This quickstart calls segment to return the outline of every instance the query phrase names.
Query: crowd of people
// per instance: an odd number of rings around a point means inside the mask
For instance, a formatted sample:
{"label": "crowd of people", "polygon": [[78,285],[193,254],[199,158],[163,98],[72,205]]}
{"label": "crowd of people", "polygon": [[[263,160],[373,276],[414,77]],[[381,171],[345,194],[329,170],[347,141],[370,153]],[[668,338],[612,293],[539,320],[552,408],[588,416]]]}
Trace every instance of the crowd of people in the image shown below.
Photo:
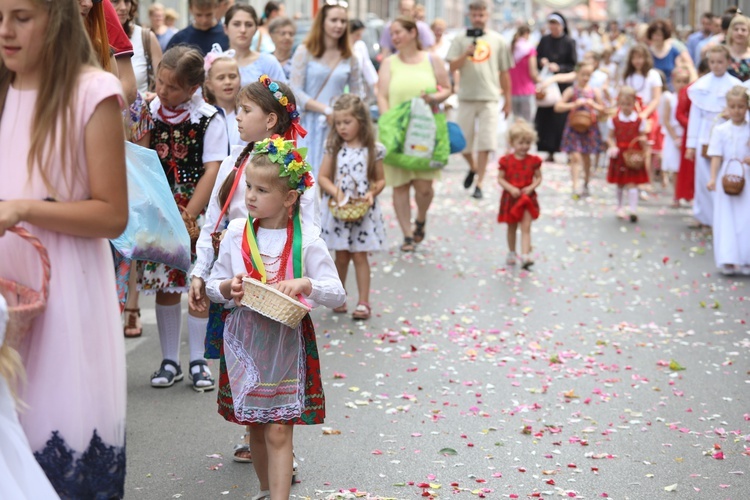
{"label": "crowd of people", "polygon": [[[399,251],[413,253],[426,237],[429,211],[441,169],[405,169],[379,141],[372,108],[382,117],[416,101],[436,114],[452,111],[467,146],[460,152],[468,167],[463,185],[475,199],[483,198],[488,164],[498,155],[499,223],[507,224],[507,266],[533,267],[531,224],[542,212],[537,195],[545,162],[557,156],[570,165],[573,197],[581,201],[592,195],[591,180],[602,160],[607,162],[606,181],[616,186],[616,216],[637,222],[639,200],[653,195],[655,182],[674,187],[674,207],[690,202],[699,228],[712,228],[716,263],[724,274],[750,273],[750,195],[741,185],[750,162],[748,99],[750,83],[750,20],[735,9],[718,16],[703,14],[700,29],[681,42],[667,19],[634,26],[626,33],[613,21],[606,32],[582,30],[574,37],[563,13],[549,13],[537,44],[531,26],[518,26],[510,41],[490,26],[490,7],[485,0],[468,2],[469,29],[448,39],[444,20],[427,23],[415,0],[401,0],[399,15],[384,29],[377,71],[362,40],[363,22],[350,18],[346,2],[327,0],[317,12],[305,40],[294,48],[295,25],[279,2],[269,1],[260,16],[252,6],[223,0],[189,0],[191,23],[183,31],[174,29],[175,13],[154,2],[148,10],[148,28],[137,23],[138,0],[0,0],[0,148],[4,155],[0,170],[0,285],[46,283],[50,299],[28,329],[18,325],[18,304],[0,302],[0,436],[21,458],[0,484],[1,497],[60,498],[121,498],[125,490],[125,359],[123,339],[141,336],[139,293],[154,295],[162,362],[149,379],[152,387],[165,389],[184,379],[181,363],[182,294],[187,294],[188,380],[197,393],[216,390],[220,415],[245,427],[245,439],[234,448],[234,461],[252,463],[262,490],[252,498],[288,498],[297,468],[293,450],[293,427],[324,422],[325,406],[314,328],[309,314],[294,328],[241,305],[248,276],[309,307],[320,305],[364,322],[371,317],[369,255],[388,247],[379,195],[389,186],[403,240]],[[128,219],[126,141],[156,152],[174,200],[191,238],[191,268],[186,271],[163,263],[123,258],[108,244],[125,230]],[[39,270],[38,256],[26,249],[31,237],[47,250],[51,276]],[[356,277],[356,301],[349,303],[345,285],[351,263]],[[505,120],[508,148],[499,155],[498,132]],[[16,396],[29,409],[16,416]],[[209,368],[210,359],[218,359],[218,378]],[[22,371],[28,383],[15,386]]]}

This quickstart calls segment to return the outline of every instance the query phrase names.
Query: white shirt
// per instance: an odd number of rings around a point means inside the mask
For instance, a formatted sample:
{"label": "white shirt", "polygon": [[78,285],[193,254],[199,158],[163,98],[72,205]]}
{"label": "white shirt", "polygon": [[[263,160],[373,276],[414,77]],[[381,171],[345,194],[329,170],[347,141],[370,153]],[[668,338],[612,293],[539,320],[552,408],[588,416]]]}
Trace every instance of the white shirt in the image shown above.
{"label": "white shirt", "polygon": [[[635,122],[639,117],[638,113],[634,109],[629,115],[625,115],[622,111],[618,112],[618,117],[619,121],[624,122]],[[645,133],[646,127],[646,120],[641,120],[639,127],[639,132]],[[607,126],[609,130],[614,130],[615,127],[613,118],[609,118],[607,122]]]}
{"label": "white shirt", "polygon": [[[303,261],[304,276],[308,278],[312,285],[312,293],[305,298],[312,308],[321,305],[333,308],[343,304],[346,299],[346,293],[339,278],[335,265],[323,240],[319,238],[310,239],[303,236]],[[225,299],[219,289],[221,282],[232,278],[237,274],[247,272],[243,258],[241,248],[246,218],[231,220],[221,245],[218,256],[206,285],[206,292],[211,301],[233,307],[235,302]],[[271,230],[259,228],[257,236],[258,246],[262,257],[277,258],[282,252],[287,234],[286,229]],[[266,270],[273,273],[272,269]]]}
{"label": "white shirt", "polygon": [[[131,58],[131,62],[136,80],[137,89],[143,96],[148,90],[148,84],[147,63],[145,53],[145,48],[143,44],[143,28],[137,25],[133,25],[133,31],[130,40],[133,46],[133,54]],[[152,69],[156,72],[156,67]]]}
{"label": "white shirt", "polygon": [[709,143],[712,128],[715,124],[716,118],[726,105],[726,94],[732,86],[741,85],[740,80],[726,73],[719,77],[710,73],[698,79],[688,90],[688,95],[692,103],[689,118],[686,143],[686,147],[696,149],[701,146]]}
{"label": "white shirt", "polygon": [[653,88],[662,88],[662,83],[661,78],[656,70],[652,69],[645,76],[635,73],[624,80],[624,85],[631,87],[636,91],[637,96],[641,98],[644,107],[648,105],[652,100],[653,92]]}

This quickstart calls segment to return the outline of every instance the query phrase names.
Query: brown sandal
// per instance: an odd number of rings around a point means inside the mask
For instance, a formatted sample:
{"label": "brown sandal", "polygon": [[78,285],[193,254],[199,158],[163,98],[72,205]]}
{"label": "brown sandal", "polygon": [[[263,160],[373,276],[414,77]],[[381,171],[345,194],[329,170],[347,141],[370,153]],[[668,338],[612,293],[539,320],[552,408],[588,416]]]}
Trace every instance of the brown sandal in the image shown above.
{"label": "brown sandal", "polygon": [[346,302],[342,305],[332,309],[333,312],[337,314],[346,314],[348,311]]}
{"label": "brown sandal", "polygon": [[424,240],[425,236],[425,230],[426,220],[421,222],[415,220],[415,227],[413,231],[413,238],[415,243],[420,243]]}
{"label": "brown sandal", "polygon": [[359,302],[357,306],[352,315],[353,320],[368,320],[371,316],[371,309],[369,303]]}
{"label": "brown sandal", "polygon": [[127,321],[124,326],[123,329],[124,336],[127,338],[136,338],[141,336],[143,330],[139,320],[140,316],[140,308],[125,308],[124,311],[127,317]]}

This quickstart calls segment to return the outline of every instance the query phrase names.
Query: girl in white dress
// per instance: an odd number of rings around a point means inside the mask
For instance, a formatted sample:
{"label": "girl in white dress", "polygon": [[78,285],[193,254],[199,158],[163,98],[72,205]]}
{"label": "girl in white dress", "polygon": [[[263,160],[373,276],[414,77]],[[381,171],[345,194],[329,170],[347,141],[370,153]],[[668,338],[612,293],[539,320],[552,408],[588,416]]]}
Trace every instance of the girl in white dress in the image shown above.
{"label": "girl in white dress", "polygon": [[746,117],[748,110],[748,96],[744,86],[735,86],[726,95],[727,110],[729,115],[729,120],[714,128],[709,145],[708,154],[711,158],[711,170],[707,190],[714,191],[713,234],[715,262],[723,274],[732,275],[739,271],[746,275],[750,275],[750,209],[750,191],[746,186],[739,195],[729,195],[724,191],[721,180],[725,174],[743,175],[746,179],[750,173],[746,164],[750,163],[750,129]]}
{"label": "girl in white dress", "polygon": [[224,115],[227,127],[228,145],[228,152],[235,146],[244,146],[248,144],[240,138],[237,120],[237,99],[240,92],[240,74],[237,62],[234,58],[235,50],[222,51],[220,44],[214,44],[211,51],[204,57],[204,67],[206,74],[203,92],[206,102],[216,107]]}
{"label": "girl in white dress", "polygon": [[[370,279],[370,269],[367,252],[380,251],[385,240],[383,217],[376,197],[385,187],[383,161],[386,151],[383,145],[375,142],[375,134],[367,107],[360,97],[348,93],[337,100],[333,107],[334,126],[329,134],[326,152],[323,157],[318,182],[323,193],[322,216],[323,238],[329,249],[336,251],[336,264],[341,281],[345,284],[350,261],[354,262],[359,295],[358,304],[353,314],[353,319],[364,320],[372,315],[369,301]],[[346,222],[336,219],[329,209],[329,202],[344,203],[349,198],[364,198],[371,207],[359,221]],[[344,305],[333,312],[346,313],[348,308]]]}
{"label": "girl in white dress", "polygon": [[716,125],[717,118],[726,106],[726,94],[733,87],[741,84],[740,80],[730,75],[727,71],[731,57],[726,46],[717,44],[708,49],[706,56],[708,60],[711,72],[698,79],[688,90],[688,95],[692,103],[688,123],[685,157],[689,159],[695,159],[695,195],[693,205],[693,214],[699,223],[704,226],[711,226],[713,222],[713,193],[709,192],[706,187],[710,179],[710,163],[706,152],[712,132],[712,128]]}
{"label": "girl in white dress", "polygon": [[680,147],[684,131],[683,127],[679,124],[676,118],[677,98],[680,90],[689,83],[690,75],[687,68],[679,67],[672,71],[671,80],[674,88],[674,92],[664,91],[661,104],[659,110],[661,128],[664,138],[662,150],[662,161],[661,166],[663,173],[668,174],[669,179],[664,175],[663,180],[665,187],[669,183],[676,172],[678,172],[681,159]]}
{"label": "girl in white dress", "polygon": [[19,422],[16,411],[16,397],[11,387],[21,379],[22,367],[20,357],[17,352],[4,342],[8,320],[8,309],[4,297],[0,294],[0,479],[0,498],[22,500],[47,499],[55,499],[59,498],[33,455],[27,439]]}

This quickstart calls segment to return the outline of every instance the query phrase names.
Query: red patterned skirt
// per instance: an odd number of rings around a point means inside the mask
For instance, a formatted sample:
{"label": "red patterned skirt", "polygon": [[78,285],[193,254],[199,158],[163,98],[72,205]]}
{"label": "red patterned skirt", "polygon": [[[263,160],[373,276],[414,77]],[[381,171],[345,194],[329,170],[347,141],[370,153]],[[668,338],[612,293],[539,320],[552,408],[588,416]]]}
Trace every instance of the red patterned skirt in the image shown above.
{"label": "red patterned skirt", "polygon": [[[320,363],[314,327],[309,314],[302,320],[301,327],[305,352],[305,364],[304,405],[301,416],[290,420],[278,421],[272,423],[287,425],[313,425],[323,423],[325,418],[325,400],[320,369]],[[217,396],[218,408],[218,413],[228,421],[243,425],[255,425],[259,422],[248,422],[239,420],[236,416],[234,408],[234,402],[225,360],[223,343],[221,345],[219,387]]]}
{"label": "red patterned skirt", "polygon": [[517,198],[513,198],[508,191],[504,191],[501,197],[498,218],[498,223],[507,223],[511,224],[520,223],[523,217],[524,211],[529,211],[533,220],[538,219],[540,213],[540,209],[537,198],[536,192],[533,192],[529,195],[522,195]]}
{"label": "red patterned skirt", "polygon": [[621,186],[629,184],[645,184],[649,182],[649,177],[645,168],[635,169],[628,168],[625,164],[622,153],[620,153],[616,157],[611,159],[607,175],[607,182]]}

